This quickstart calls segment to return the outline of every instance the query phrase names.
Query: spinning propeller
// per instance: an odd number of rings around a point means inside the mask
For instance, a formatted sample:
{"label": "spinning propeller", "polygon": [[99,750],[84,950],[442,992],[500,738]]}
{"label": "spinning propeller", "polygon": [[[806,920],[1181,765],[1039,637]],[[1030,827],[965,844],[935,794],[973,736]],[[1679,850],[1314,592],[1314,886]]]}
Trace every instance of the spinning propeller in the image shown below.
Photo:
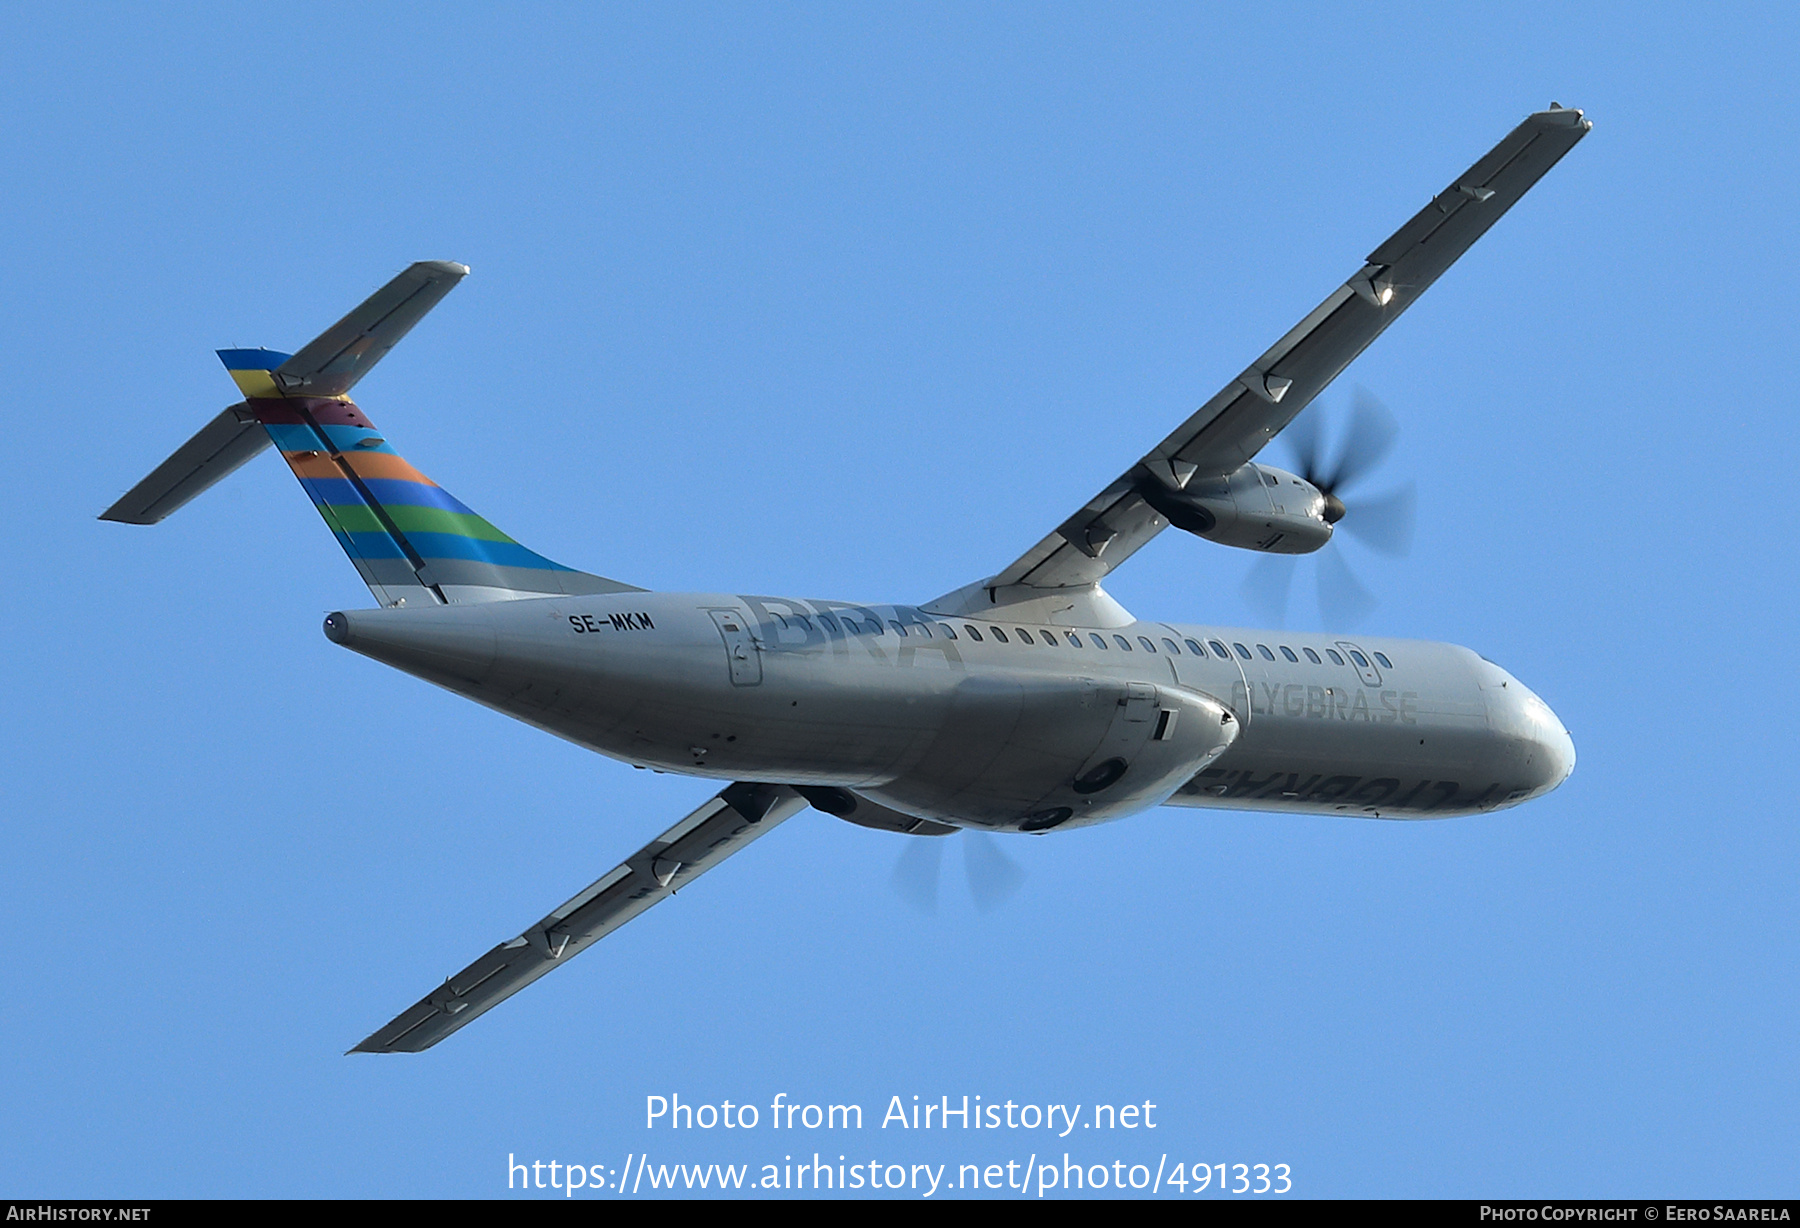
{"label": "spinning propeller", "polygon": [[[1350,420],[1334,462],[1327,463],[1319,414],[1301,413],[1283,433],[1299,464],[1298,474],[1326,495],[1325,519],[1375,550],[1398,558],[1411,549],[1417,499],[1412,481],[1380,495],[1344,497],[1344,492],[1357,486],[1389,454],[1398,435],[1398,425],[1392,414],[1366,390],[1358,388],[1354,394]],[[1320,565],[1316,579],[1320,611],[1326,624],[1354,624],[1371,611],[1378,600],[1360,583],[1339,550],[1334,533],[1334,541],[1316,553]],[[1284,621],[1298,556],[1264,555],[1253,564],[1242,585],[1246,600],[1276,625]]]}
{"label": "spinning propeller", "polygon": [[[1001,905],[1018,890],[1024,879],[1024,870],[1001,850],[994,836],[985,832],[965,830],[957,842],[961,846],[969,890],[977,909],[985,913]],[[948,837],[912,837],[902,851],[893,871],[892,880],[896,889],[908,903],[925,912],[935,912],[943,868],[943,853]]]}

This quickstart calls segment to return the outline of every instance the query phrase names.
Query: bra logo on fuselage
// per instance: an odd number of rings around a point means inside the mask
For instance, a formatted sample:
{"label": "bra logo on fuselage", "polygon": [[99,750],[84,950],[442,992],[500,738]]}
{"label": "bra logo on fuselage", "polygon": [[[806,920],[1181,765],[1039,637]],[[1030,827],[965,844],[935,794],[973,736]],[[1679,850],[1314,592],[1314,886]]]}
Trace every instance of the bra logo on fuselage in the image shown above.
{"label": "bra logo on fuselage", "polygon": [[[1367,722],[1416,724],[1418,692],[1381,689],[1377,694],[1382,709],[1372,710],[1369,699],[1370,691],[1359,687],[1354,691],[1341,687],[1328,688],[1315,685],[1255,683],[1247,697],[1251,712],[1257,715],[1279,715],[1317,719],[1361,720]],[[1244,683],[1234,681],[1232,703],[1241,710],[1246,698]]]}

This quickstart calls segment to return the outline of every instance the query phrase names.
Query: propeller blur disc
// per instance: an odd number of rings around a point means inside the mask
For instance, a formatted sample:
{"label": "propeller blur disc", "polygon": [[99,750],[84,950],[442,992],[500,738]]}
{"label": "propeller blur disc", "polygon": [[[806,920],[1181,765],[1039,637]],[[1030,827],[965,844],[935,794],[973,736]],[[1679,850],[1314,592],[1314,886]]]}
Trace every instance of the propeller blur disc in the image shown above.
{"label": "propeller blur disc", "polygon": [[[1370,392],[1359,387],[1354,391],[1349,418],[1334,458],[1327,462],[1323,418],[1317,410],[1302,413],[1284,430],[1283,437],[1295,458],[1299,474],[1326,496],[1333,524],[1372,549],[1396,558],[1411,549],[1416,515],[1416,485],[1410,481],[1387,492],[1369,496],[1345,495],[1345,490],[1364,481],[1391,453],[1400,433],[1396,418]],[[1358,580],[1335,537],[1318,554],[1315,576],[1320,613],[1326,626],[1354,626],[1379,604],[1375,596]],[[1285,626],[1296,562],[1293,556],[1263,555],[1251,566],[1242,585],[1243,596],[1252,609],[1273,626]]]}
{"label": "propeller blur disc", "polygon": [[[961,846],[968,887],[976,909],[987,913],[1010,899],[1024,882],[1025,871],[1002,849],[993,834],[966,830],[957,842]],[[943,852],[950,836],[909,837],[895,864],[891,880],[896,891],[909,905],[926,914],[937,911],[944,863]]]}

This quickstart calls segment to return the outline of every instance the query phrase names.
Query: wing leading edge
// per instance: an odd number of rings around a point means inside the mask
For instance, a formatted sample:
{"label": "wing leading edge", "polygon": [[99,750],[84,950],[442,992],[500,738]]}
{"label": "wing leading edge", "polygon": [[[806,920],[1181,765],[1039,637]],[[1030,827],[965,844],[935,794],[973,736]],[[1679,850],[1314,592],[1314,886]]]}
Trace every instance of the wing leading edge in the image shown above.
{"label": "wing leading edge", "polygon": [[1368,256],[1365,266],[1143,458],[1037,545],[981,587],[1067,588],[1094,585],[1168,524],[1138,492],[1153,482],[1179,491],[1194,477],[1226,476],[1248,462],[1592,128],[1580,110],[1553,107],[1530,116]]}
{"label": "wing leading edge", "polygon": [[418,1052],[430,1047],[676,891],[808,805],[791,787],[739,782],[726,788],[615,868],[515,938],[496,946],[356,1046],[350,1052]]}

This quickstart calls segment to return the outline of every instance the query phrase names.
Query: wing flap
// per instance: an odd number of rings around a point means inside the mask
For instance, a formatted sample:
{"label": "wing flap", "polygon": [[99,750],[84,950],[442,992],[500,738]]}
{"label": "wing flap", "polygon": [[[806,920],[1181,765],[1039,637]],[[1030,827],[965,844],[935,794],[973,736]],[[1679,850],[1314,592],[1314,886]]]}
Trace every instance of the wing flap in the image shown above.
{"label": "wing flap", "polygon": [[740,783],[731,785],[517,937],[497,945],[356,1046],[351,1052],[419,1052],[433,1045],[645,911],[805,807],[806,803],[793,789],[783,786]]}
{"label": "wing flap", "polygon": [[1180,489],[1195,476],[1224,476],[1249,461],[1592,128],[1579,110],[1556,108],[1531,115],[1370,254],[1367,264],[1127,472],[986,585],[1061,588],[1095,584],[1164,528],[1167,522],[1136,492],[1148,481]]}

